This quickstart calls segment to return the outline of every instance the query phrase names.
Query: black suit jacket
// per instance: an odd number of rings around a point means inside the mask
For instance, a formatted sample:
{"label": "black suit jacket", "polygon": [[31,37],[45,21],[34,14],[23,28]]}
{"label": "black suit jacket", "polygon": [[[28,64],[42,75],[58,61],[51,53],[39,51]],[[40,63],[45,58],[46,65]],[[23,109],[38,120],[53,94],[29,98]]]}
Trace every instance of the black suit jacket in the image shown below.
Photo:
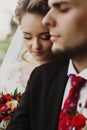
{"label": "black suit jacket", "polygon": [[31,75],[30,79],[28,82],[27,87],[23,95],[21,102],[12,119],[6,130],[57,130],[58,120],[60,112],[65,88],[67,80],[67,74],[68,64],[68,60],[61,60],[54,62],[43,65],[42,65],[34,70]]}

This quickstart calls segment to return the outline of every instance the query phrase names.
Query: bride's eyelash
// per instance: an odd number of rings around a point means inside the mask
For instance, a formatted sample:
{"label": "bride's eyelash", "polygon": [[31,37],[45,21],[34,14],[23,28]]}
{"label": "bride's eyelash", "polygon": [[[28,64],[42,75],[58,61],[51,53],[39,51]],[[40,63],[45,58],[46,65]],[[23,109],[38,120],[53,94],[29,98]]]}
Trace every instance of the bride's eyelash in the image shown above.
{"label": "bride's eyelash", "polygon": [[45,40],[50,40],[50,34],[48,34],[40,37],[42,38],[40,39]]}
{"label": "bride's eyelash", "polygon": [[29,40],[32,38],[30,37],[23,37],[24,39]]}

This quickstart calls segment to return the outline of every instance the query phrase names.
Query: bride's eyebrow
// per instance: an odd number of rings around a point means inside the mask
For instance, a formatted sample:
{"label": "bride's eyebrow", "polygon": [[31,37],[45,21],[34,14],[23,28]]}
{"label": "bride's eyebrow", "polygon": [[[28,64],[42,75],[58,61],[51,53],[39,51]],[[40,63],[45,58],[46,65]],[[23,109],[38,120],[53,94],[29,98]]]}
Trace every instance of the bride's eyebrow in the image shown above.
{"label": "bride's eyebrow", "polygon": [[23,32],[23,36],[31,36],[31,33],[25,32]]}
{"label": "bride's eyebrow", "polygon": [[23,32],[23,34],[31,35],[31,33],[27,32]]}

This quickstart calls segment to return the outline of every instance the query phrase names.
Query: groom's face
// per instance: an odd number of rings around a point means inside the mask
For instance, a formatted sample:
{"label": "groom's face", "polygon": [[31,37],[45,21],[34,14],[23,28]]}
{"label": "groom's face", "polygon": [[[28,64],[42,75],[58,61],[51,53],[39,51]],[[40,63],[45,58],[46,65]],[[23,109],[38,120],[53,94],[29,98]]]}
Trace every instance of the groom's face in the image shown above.
{"label": "groom's face", "polygon": [[70,55],[74,52],[76,51],[77,53],[82,50],[85,49],[87,50],[87,0],[48,0],[48,3],[50,7],[50,9],[46,16],[44,17],[43,22],[46,25],[50,28],[51,39],[54,44],[53,44],[52,48],[53,52],[66,52],[70,54]]}

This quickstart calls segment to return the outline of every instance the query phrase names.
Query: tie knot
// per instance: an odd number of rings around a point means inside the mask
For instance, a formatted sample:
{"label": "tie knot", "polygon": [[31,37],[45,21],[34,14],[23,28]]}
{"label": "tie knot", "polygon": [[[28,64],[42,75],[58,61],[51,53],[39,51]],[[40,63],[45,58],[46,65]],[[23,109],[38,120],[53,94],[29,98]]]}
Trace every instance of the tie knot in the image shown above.
{"label": "tie knot", "polygon": [[74,86],[78,88],[80,88],[85,84],[86,80],[83,78],[79,76],[76,76],[72,74],[70,75],[71,79],[71,84],[74,88]]}

